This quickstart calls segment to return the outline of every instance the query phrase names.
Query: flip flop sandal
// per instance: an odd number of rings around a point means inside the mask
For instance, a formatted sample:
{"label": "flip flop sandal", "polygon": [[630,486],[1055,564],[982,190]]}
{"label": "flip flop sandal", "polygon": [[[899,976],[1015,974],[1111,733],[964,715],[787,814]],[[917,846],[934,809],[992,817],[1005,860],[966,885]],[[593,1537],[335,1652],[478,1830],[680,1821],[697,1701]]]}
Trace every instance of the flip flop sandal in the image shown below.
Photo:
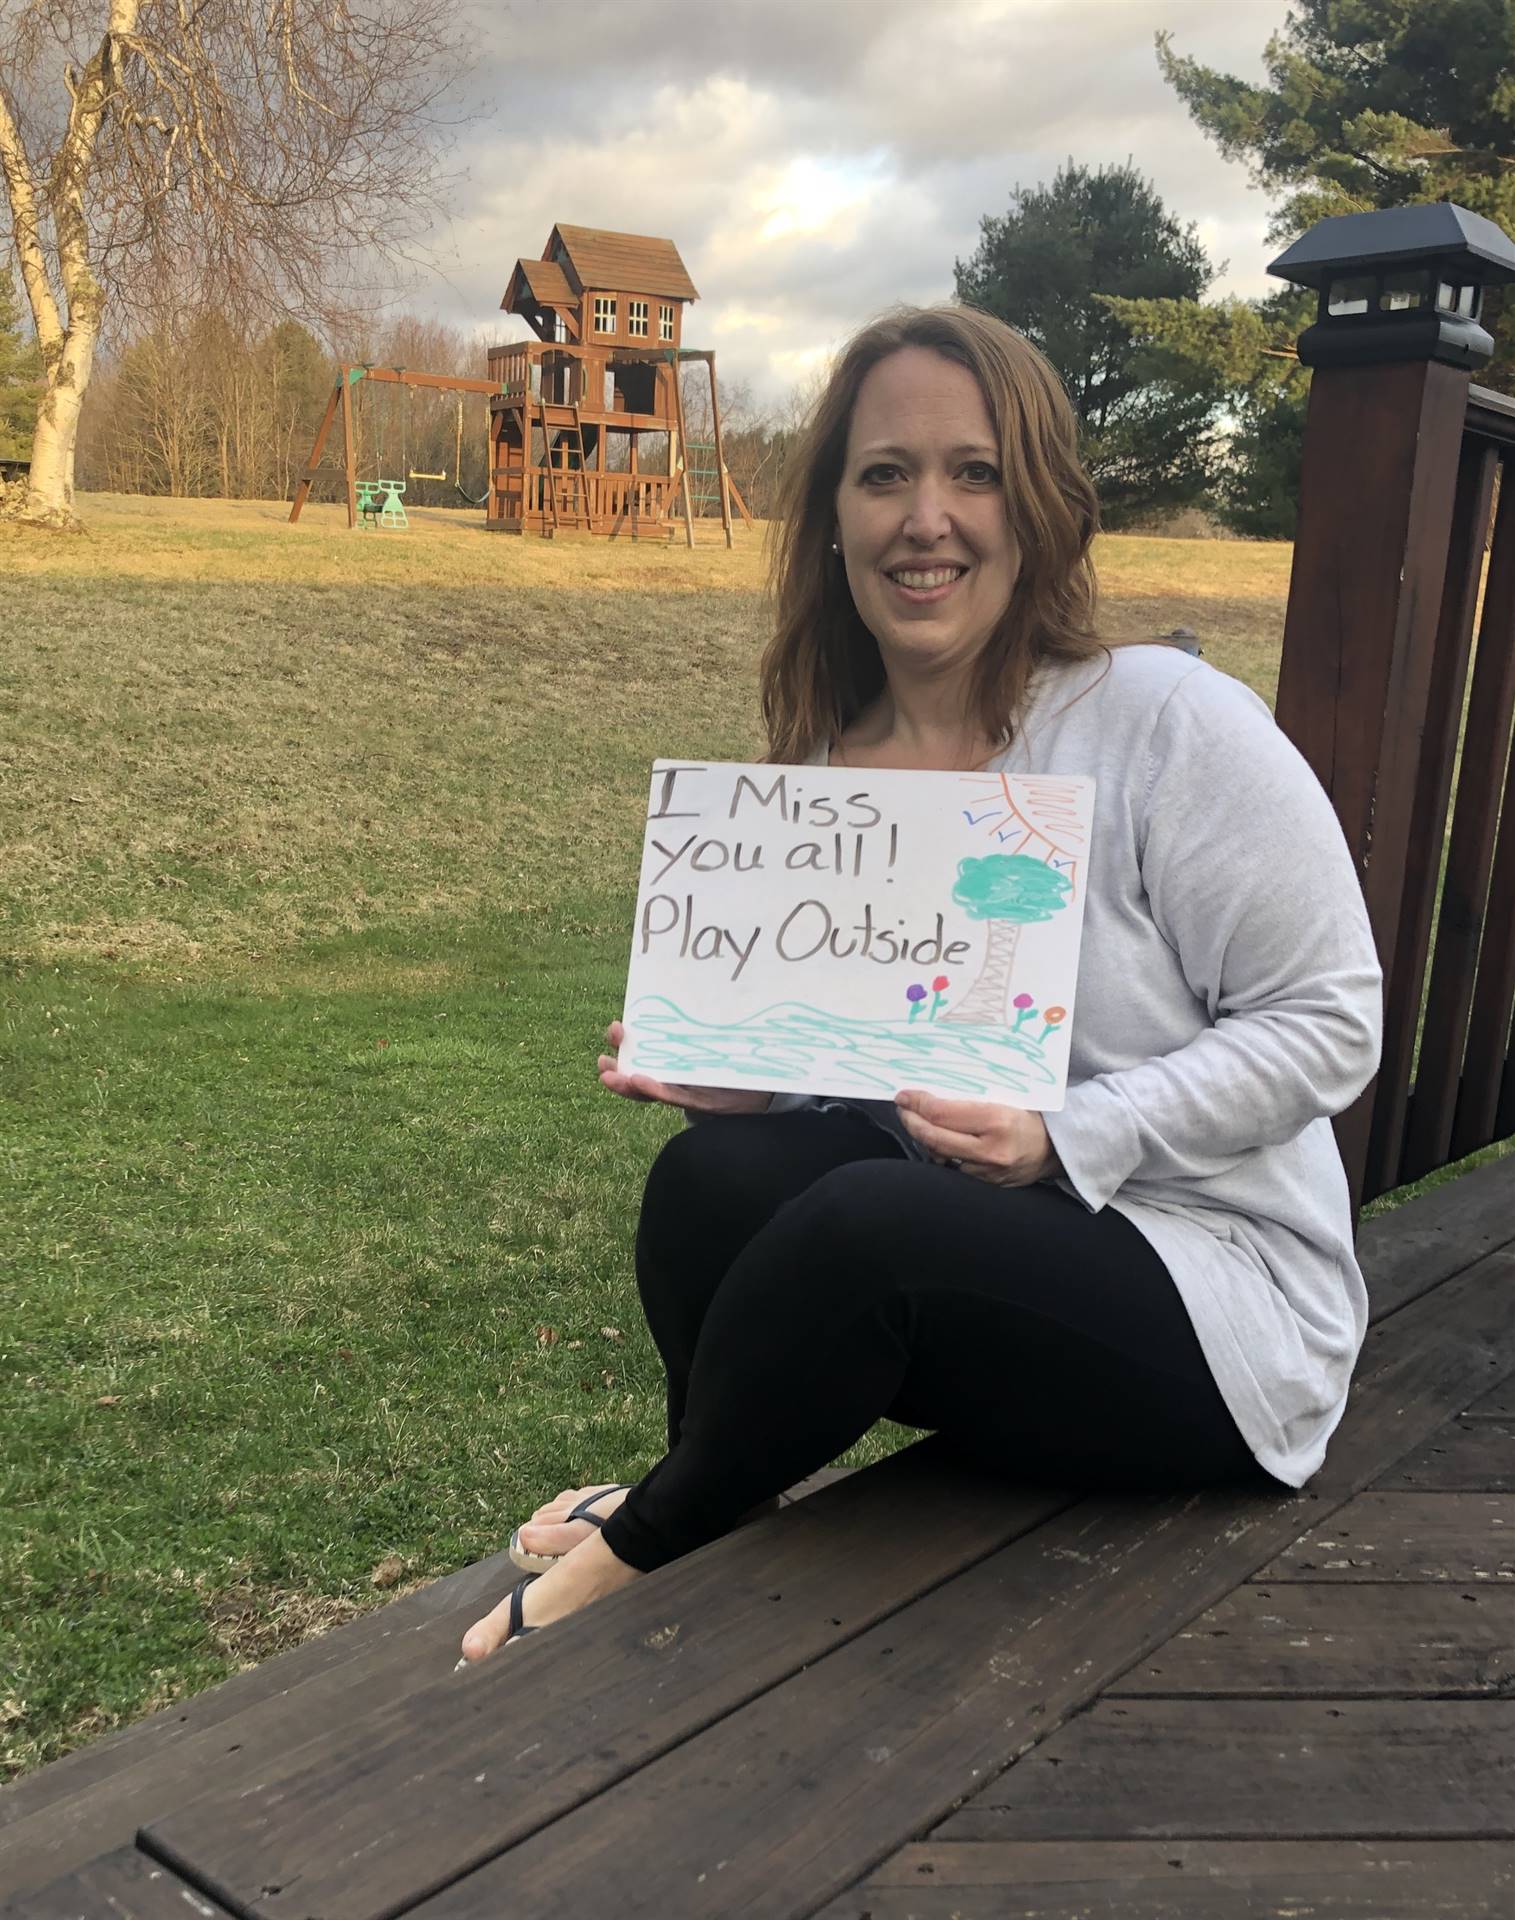
{"label": "flip flop sandal", "polygon": [[[565,1556],[536,1553],[524,1548],[520,1540],[520,1528],[511,1534],[507,1556],[517,1567],[534,1574],[546,1572]],[[590,1510],[595,1503],[610,1494],[630,1490],[628,1484],[601,1488],[587,1496],[561,1521],[547,1524],[566,1524],[577,1519],[585,1519],[595,1528],[601,1528],[609,1516],[600,1516]]]}

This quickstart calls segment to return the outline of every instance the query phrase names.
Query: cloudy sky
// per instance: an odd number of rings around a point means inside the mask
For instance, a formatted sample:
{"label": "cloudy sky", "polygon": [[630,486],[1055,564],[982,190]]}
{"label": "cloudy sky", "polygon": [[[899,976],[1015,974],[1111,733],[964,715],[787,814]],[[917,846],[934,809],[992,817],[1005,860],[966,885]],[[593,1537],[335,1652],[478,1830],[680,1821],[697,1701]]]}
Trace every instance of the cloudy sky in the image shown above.
{"label": "cloudy sky", "polygon": [[554,221],[672,237],[702,297],[685,318],[685,344],[715,348],[724,379],[747,379],[761,398],[781,398],[865,318],[897,300],[927,301],[951,295],[954,260],[972,253],[982,213],[1003,213],[1013,186],[1048,181],[1066,156],[1091,166],[1134,159],[1179,217],[1194,221],[1213,261],[1230,263],[1216,290],[1250,294],[1264,290],[1266,198],[1198,132],[1155,66],[1153,33],[1166,27],[1178,51],[1242,76],[1260,76],[1262,48],[1287,11],[1279,0],[884,0],[476,0],[479,57],[467,84],[478,116],[465,136],[455,218],[433,237],[438,270],[406,302],[493,340],[527,331],[497,309],[515,258],[539,256]]}

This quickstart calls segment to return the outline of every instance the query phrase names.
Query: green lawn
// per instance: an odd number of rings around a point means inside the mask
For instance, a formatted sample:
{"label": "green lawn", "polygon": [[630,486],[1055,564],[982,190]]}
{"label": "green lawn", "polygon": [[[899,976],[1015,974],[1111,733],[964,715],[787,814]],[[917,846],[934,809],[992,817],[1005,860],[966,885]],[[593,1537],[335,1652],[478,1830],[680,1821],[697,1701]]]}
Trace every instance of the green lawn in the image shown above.
{"label": "green lawn", "polygon": [[[0,1134],[8,1180],[0,1239],[0,1360],[6,1436],[0,1478],[0,1769],[19,1772],[426,1578],[498,1549],[513,1522],[560,1485],[634,1472],[657,1456],[661,1424],[658,1361],[639,1319],[629,1253],[640,1178],[672,1120],[604,1096],[593,1073],[601,1032],[621,1001],[647,765],[656,753],[754,754],[754,668],[765,624],[758,542],[686,551],[484,537],[471,515],[420,514],[410,535],[348,534],[328,507],[289,530],[277,506],[89,501],[90,537],[37,539],[0,526]],[[1212,660],[1272,695],[1289,558],[1282,546],[1106,540],[1099,555],[1112,634],[1195,626]],[[882,1429],[858,1458],[898,1443]]]}

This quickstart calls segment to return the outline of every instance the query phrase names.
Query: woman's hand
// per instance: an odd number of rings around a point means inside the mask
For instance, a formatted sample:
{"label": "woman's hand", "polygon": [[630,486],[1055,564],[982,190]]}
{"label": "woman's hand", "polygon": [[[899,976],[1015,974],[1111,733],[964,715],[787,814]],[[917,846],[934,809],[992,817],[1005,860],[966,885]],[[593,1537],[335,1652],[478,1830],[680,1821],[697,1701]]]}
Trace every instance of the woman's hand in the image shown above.
{"label": "woman's hand", "polygon": [[626,1036],[623,1022],[613,1021],[607,1030],[607,1041],[612,1051],[599,1056],[598,1066],[599,1080],[608,1090],[630,1100],[659,1102],[693,1113],[718,1114],[760,1113],[768,1109],[772,1096],[768,1091],[698,1087],[660,1082],[648,1075],[622,1073],[618,1067],[618,1051]]}
{"label": "woman's hand", "polygon": [[896,1107],[908,1132],[936,1160],[960,1166],[965,1172],[991,1183],[1012,1186],[1028,1185],[1060,1173],[1062,1168],[1040,1113],[989,1103],[953,1099],[917,1090],[905,1090],[896,1095]]}

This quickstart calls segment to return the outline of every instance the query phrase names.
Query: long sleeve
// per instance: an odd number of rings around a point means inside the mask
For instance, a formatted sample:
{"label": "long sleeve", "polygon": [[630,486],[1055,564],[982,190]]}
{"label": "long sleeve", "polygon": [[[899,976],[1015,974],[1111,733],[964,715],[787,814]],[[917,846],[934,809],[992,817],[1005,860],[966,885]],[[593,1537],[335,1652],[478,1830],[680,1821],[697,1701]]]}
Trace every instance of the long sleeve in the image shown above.
{"label": "long sleeve", "polygon": [[[1313,773],[1255,694],[1222,675],[1198,668],[1171,691],[1152,726],[1143,787],[1131,810],[1141,877],[1152,918],[1193,996],[1192,1021],[1210,1022],[1169,1052],[1070,1084],[1064,1108],[1044,1118],[1070,1184],[1092,1211],[1100,1209],[1128,1180],[1183,1182],[1225,1174],[1258,1148],[1288,1142],[1312,1121],[1344,1110],[1371,1079],[1380,1055],[1382,976],[1358,882],[1335,813]],[[1086,1003],[1082,969],[1076,1015],[1111,1023],[1111,1009]],[[1124,980],[1119,992],[1139,995],[1142,983]],[[1099,955],[1091,955],[1090,975],[1100,982]],[[1096,844],[1092,886],[1101,885]]]}

